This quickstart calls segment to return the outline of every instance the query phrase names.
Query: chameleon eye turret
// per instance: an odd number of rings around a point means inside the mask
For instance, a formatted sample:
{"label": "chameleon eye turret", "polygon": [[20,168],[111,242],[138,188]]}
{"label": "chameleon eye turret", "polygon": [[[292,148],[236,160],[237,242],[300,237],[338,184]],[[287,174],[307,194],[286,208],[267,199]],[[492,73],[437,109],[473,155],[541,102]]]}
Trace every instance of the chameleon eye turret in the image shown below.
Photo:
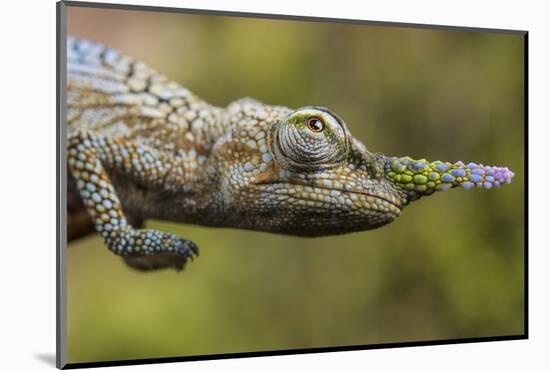
{"label": "chameleon eye turret", "polygon": [[346,134],[346,129],[340,121],[326,109],[306,107],[295,111],[285,120],[275,127],[275,156],[282,162],[287,162],[290,166],[314,168],[320,166],[328,166],[336,164],[344,160],[348,149]]}
{"label": "chameleon eye turret", "polygon": [[209,226],[229,227],[303,236],[322,236],[369,230],[386,225],[398,218],[410,201],[450,188],[493,188],[510,183],[514,173],[507,168],[482,165],[396,158],[369,152],[364,144],[351,134],[343,120],[326,108],[310,106],[294,110],[281,106],[271,106],[249,98],[236,100],[225,108],[212,106],[175,82],[170,81],[144,64],[119,55],[115,50],[88,41],[69,38],[67,45],[67,75],[68,169],[68,207],[71,211],[87,213],[96,231],[110,250],[125,259],[128,265],[143,270],[169,267],[182,269],[189,260],[198,255],[198,247],[191,241],[169,233],[144,228],[143,221],[150,218]]}

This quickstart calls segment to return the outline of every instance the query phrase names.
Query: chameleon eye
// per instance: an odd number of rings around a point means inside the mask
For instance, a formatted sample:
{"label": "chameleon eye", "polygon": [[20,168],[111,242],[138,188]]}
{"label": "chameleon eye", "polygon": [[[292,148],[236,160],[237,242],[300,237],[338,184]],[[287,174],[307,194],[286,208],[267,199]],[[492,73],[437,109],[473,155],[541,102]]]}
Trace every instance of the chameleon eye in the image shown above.
{"label": "chameleon eye", "polygon": [[324,127],[324,123],[317,117],[311,117],[307,119],[306,124],[306,125],[311,131],[315,132],[319,132],[323,131]]}
{"label": "chameleon eye", "polygon": [[[308,106],[295,111],[279,124],[274,127],[274,154],[276,160],[294,167],[301,168],[315,169],[321,166],[335,166],[344,160],[348,149],[348,144],[344,126],[338,119],[327,111]],[[327,134],[318,134],[322,132]]]}

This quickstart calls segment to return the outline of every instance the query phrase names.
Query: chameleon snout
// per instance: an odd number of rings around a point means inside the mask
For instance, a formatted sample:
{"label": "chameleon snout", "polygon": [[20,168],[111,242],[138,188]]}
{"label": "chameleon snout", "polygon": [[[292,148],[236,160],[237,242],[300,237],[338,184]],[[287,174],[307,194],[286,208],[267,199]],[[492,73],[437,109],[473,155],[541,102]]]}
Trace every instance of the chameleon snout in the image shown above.
{"label": "chameleon snout", "polygon": [[497,188],[510,183],[515,174],[509,168],[478,164],[472,162],[465,164],[461,161],[453,163],[438,161],[429,162],[424,159],[416,160],[409,157],[395,157],[388,161],[386,168],[386,177],[396,185],[406,191],[413,200],[421,196],[433,194],[432,193],[458,187],[463,189],[480,188],[490,189]]}

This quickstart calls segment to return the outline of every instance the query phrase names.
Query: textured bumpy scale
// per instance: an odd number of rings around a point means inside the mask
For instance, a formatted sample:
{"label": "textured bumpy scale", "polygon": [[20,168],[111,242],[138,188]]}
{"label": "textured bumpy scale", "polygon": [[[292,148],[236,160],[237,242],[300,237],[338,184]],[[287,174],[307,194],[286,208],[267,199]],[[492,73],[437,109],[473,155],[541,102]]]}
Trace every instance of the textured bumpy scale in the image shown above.
{"label": "textured bumpy scale", "polygon": [[111,251],[123,257],[130,266],[144,270],[168,267],[182,269],[188,260],[199,254],[194,243],[171,234],[142,228],[142,220],[151,218],[210,226],[231,227],[302,236],[324,236],[372,229],[391,223],[411,201],[449,188],[498,187],[511,181],[513,173],[506,168],[474,164],[434,162],[393,157],[368,151],[363,143],[353,137],[341,118],[326,108],[313,106],[292,110],[286,107],[266,105],[249,98],[237,100],[225,108],[214,107],[140,62],[120,55],[114,50],[93,42],[68,38],[67,73],[68,168],[71,174],[68,185],[69,210],[85,209],[95,228]]}

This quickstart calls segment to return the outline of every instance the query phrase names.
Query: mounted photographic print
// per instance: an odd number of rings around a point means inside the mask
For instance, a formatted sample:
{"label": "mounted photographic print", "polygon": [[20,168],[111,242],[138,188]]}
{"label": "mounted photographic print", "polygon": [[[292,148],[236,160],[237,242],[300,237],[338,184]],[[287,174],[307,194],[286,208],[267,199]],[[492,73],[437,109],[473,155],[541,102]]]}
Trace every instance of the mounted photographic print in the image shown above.
{"label": "mounted photographic print", "polygon": [[58,367],[77,367],[314,352],[527,338],[526,315],[526,67],[527,32],[254,14],[69,2],[58,3],[59,204],[58,259]]}

